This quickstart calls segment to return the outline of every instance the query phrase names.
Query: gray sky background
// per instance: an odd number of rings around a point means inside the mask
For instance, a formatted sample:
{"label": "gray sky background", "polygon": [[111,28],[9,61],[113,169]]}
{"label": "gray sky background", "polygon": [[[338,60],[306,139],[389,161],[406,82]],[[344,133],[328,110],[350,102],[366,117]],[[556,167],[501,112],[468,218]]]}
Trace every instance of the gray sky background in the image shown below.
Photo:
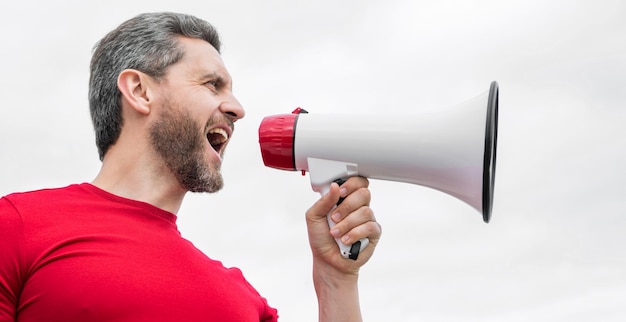
{"label": "gray sky background", "polygon": [[280,313],[283,321],[316,321],[317,309],[311,278],[311,262],[303,215],[305,210],[319,197],[310,188],[308,177],[264,167],[258,150],[257,129],[263,116],[289,112],[300,105],[311,112],[327,112],[414,115],[424,109],[451,106],[486,91],[492,79],[500,83],[500,126],[495,197],[492,223],[484,224],[476,210],[443,193],[410,184],[372,181],[373,208],[385,232],[375,255],[362,271],[359,292],[366,321],[623,321],[626,317],[626,129],[626,2],[622,1],[285,1],[50,1],[5,1],[0,4],[1,56],[0,69],[0,194],[91,181],[100,168],[87,107],[88,64],[93,43],[121,22],[141,12],[167,10],[194,14],[213,23],[222,34],[224,59],[235,80],[235,91],[248,113],[239,124],[224,163],[225,189],[214,195],[189,195],[179,214],[179,230],[207,254],[229,266],[237,266]]}

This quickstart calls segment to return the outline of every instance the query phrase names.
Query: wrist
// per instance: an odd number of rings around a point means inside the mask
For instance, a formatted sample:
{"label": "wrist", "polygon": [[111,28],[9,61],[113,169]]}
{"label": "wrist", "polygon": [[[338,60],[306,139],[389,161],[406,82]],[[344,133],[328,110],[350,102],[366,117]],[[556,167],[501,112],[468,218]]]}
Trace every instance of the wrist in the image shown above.
{"label": "wrist", "polygon": [[314,283],[319,284],[321,286],[334,289],[355,286],[358,284],[358,269],[353,271],[352,270],[344,271],[336,268],[324,262],[316,262],[314,259],[313,266],[313,277]]}
{"label": "wrist", "polygon": [[319,321],[362,321],[361,317],[358,290],[358,271],[354,272],[342,272],[327,264],[313,262],[313,280],[316,293],[318,299],[319,317]]}

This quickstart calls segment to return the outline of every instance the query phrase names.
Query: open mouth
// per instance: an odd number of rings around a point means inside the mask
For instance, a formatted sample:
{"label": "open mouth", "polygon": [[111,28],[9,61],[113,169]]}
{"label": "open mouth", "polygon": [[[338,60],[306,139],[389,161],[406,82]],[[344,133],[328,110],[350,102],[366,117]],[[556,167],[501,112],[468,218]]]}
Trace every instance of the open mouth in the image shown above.
{"label": "open mouth", "polygon": [[229,136],[229,134],[224,129],[220,128],[214,128],[208,132],[207,137],[208,141],[211,146],[216,152],[221,153],[222,150],[228,140]]}

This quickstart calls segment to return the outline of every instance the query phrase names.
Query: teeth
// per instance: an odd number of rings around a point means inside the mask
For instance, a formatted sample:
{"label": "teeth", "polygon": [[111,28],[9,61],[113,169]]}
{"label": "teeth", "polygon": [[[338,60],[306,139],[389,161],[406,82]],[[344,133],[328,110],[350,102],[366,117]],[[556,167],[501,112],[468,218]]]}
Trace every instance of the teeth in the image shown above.
{"label": "teeth", "polygon": [[211,145],[215,146],[223,143],[227,141],[228,139],[228,134],[224,129],[220,128],[216,128],[209,131],[207,137]]}

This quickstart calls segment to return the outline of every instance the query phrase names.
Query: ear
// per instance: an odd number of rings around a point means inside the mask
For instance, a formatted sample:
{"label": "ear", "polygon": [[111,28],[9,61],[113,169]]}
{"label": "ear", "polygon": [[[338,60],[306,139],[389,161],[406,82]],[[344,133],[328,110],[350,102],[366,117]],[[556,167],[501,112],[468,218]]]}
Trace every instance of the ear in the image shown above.
{"label": "ear", "polygon": [[131,69],[126,69],[121,72],[118,77],[117,84],[118,88],[122,94],[122,98],[126,100],[133,109],[138,112],[146,115],[150,113],[152,101],[153,99],[150,78],[149,76],[139,71]]}

